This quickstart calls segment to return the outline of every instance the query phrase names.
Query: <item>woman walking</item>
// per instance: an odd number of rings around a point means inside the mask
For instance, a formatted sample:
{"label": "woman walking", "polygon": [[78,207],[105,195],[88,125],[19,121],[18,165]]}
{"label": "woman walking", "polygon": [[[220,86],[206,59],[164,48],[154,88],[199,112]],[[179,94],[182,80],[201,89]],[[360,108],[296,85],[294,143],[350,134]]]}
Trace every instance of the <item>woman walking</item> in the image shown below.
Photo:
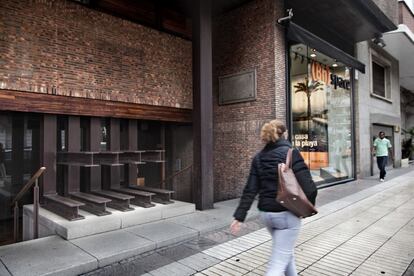
{"label": "woman walking", "polygon": [[[285,163],[288,149],[292,147],[290,142],[286,140],[287,134],[285,125],[280,120],[273,120],[263,125],[261,132],[261,138],[266,144],[264,148],[255,156],[252,162],[250,172],[247,183],[244,189],[239,205],[234,214],[234,220],[230,227],[233,234],[238,232],[256,195],[259,194],[259,198],[258,207],[261,212],[261,217],[272,237],[272,252],[266,276],[293,276],[297,275],[294,257],[294,248],[301,226],[301,219],[296,216],[281,205],[276,200],[278,180],[277,169],[279,163]],[[316,199],[317,191],[309,170],[300,154],[297,150],[293,150],[292,157],[292,168],[297,179],[309,200],[314,204]]]}

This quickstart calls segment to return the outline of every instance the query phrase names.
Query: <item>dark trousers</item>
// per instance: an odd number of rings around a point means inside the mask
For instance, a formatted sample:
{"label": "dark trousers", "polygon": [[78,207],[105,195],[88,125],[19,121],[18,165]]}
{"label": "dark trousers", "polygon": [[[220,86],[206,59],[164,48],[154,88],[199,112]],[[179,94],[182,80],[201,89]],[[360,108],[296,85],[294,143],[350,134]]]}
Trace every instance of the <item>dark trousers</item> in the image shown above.
{"label": "dark trousers", "polygon": [[383,179],[385,177],[386,173],[385,168],[387,164],[387,162],[388,156],[377,156],[377,162],[378,168],[380,171],[380,178]]}

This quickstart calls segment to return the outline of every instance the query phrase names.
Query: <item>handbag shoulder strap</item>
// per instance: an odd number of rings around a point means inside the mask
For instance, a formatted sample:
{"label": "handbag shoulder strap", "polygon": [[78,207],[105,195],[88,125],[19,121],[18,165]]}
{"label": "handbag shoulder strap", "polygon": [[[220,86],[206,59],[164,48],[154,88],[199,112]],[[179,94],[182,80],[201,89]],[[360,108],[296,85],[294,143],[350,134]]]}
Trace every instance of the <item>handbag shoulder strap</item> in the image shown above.
{"label": "handbag shoulder strap", "polygon": [[289,148],[287,152],[286,161],[286,165],[288,168],[292,168],[292,150],[293,152],[292,148]]}

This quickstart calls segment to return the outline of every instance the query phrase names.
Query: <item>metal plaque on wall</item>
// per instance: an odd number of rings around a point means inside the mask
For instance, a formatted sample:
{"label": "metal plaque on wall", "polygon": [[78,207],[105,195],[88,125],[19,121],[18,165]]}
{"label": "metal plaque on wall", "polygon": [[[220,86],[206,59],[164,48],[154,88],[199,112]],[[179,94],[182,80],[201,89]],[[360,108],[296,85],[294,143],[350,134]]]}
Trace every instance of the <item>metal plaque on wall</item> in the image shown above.
{"label": "metal plaque on wall", "polygon": [[219,77],[219,104],[221,105],[241,102],[252,101],[256,99],[256,71],[254,68],[253,70],[245,71],[238,73]]}

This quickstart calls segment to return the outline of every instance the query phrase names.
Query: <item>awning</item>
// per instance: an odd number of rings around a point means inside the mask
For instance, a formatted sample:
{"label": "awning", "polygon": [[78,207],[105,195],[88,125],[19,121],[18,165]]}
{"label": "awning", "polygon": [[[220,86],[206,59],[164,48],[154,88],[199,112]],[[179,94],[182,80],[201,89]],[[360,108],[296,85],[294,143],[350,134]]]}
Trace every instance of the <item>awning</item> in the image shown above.
{"label": "awning", "polygon": [[397,27],[382,11],[372,0],[305,0],[286,0],[286,8],[293,8],[293,17],[292,21],[308,30],[319,37],[341,49],[349,54],[353,55],[355,43],[371,39],[375,37],[376,35],[390,31],[395,30]]}
{"label": "awning", "polygon": [[384,48],[386,51],[399,60],[399,65],[400,85],[405,88],[409,90],[414,91],[414,35],[409,28],[405,25],[399,25],[398,29],[395,31],[387,33],[383,35],[383,39],[386,45]]}
{"label": "awning", "polygon": [[331,44],[296,24],[291,22],[286,25],[288,29],[287,35],[289,39],[294,41],[303,43],[323,53],[332,58],[334,58],[348,66],[356,69],[365,74],[365,65],[357,60],[357,59]]}

